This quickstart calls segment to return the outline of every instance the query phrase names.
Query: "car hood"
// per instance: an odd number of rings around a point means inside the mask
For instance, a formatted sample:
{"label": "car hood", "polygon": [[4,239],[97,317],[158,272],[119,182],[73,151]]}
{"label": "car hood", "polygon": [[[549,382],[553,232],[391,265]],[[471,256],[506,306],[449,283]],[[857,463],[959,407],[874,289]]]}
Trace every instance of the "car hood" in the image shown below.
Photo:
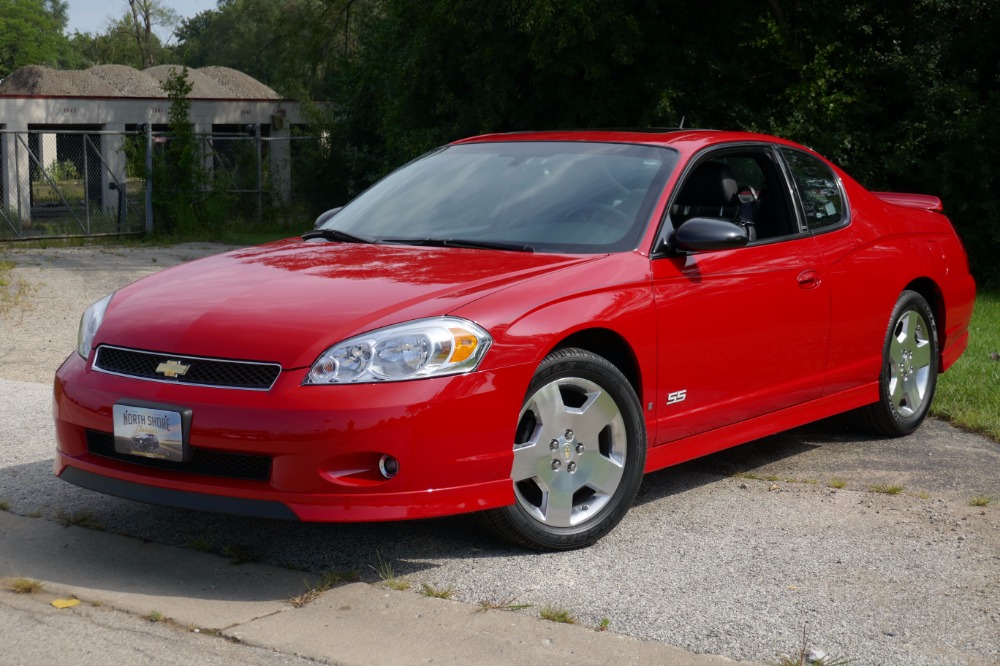
{"label": "car hood", "polygon": [[444,314],[508,285],[598,258],[594,256],[540,254],[449,248],[286,241],[217,255],[157,273],[119,291],[111,301],[94,343],[187,355],[276,362],[287,368],[309,366],[323,350],[345,338],[394,323]]}

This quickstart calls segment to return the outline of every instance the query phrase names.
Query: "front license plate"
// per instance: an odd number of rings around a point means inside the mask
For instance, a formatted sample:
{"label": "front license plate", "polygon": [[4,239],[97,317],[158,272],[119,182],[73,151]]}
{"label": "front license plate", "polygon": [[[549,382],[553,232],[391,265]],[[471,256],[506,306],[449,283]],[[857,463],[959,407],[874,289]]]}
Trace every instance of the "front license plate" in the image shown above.
{"label": "front license plate", "polygon": [[185,457],[182,417],[180,412],[151,408],[119,404],[114,404],[113,409],[115,444],[115,450],[120,453],[155,459],[183,462]]}

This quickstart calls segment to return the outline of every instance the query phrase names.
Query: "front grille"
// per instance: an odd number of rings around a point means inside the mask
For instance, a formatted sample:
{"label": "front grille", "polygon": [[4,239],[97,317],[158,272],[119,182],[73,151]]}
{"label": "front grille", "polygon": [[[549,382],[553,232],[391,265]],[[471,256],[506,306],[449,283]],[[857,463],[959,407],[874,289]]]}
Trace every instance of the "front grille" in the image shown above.
{"label": "front grille", "polygon": [[266,481],[270,478],[271,460],[270,456],[226,452],[210,449],[191,447],[191,460],[187,462],[168,461],[120,453],[115,450],[113,434],[88,430],[86,434],[88,451],[93,454],[131,464],[159,469],[186,473],[252,481]]}
{"label": "front grille", "polygon": [[[94,360],[93,369],[106,373],[162,382],[250,390],[270,390],[281,371],[280,365],[271,363],[239,361],[166,354],[158,352],[149,352],[102,345],[98,349]],[[165,364],[176,368],[179,363],[187,367],[185,374],[169,377],[164,373],[156,370]]]}

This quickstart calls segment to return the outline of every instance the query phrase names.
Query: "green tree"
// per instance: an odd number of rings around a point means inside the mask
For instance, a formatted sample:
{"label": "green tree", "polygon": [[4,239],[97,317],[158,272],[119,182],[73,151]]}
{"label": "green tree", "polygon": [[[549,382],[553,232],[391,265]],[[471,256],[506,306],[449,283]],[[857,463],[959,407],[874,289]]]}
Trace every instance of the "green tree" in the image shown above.
{"label": "green tree", "polygon": [[151,29],[156,26],[173,29],[177,24],[180,18],[178,12],[163,4],[162,0],[129,0],[129,11],[123,21],[128,24],[134,37],[139,54],[142,69],[150,67],[156,63],[155,54],[158,40]]}
{"label": "green tree", "polygon": [[65,3],[49,0],[0,0],[0,80],[12,71],[26,65],[44,65],[56,68],[71,58],[66,39],[62,34],[65,24]]}
{"label": "green tree", "polygon": [[334,92],[334,80],[341,61],[352,51],[354,19],[359,7],[369,4],[369,0],[287,0],[281,3],[270,0],[221,0],[216,9],[204,11],[191,18],[182,21],[178,30],[178,59],[194,67],[210,65],[228,66],[253,76],[287,97],[302,98],[322,98]]}

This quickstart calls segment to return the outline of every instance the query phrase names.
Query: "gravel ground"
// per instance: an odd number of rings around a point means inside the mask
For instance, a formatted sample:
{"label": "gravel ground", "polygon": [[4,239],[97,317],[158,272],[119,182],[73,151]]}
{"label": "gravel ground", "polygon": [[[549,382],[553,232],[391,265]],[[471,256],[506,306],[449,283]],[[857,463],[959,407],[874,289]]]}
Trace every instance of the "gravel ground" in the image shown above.
{"label": "gravel ground", "polygon": [[[809,645],[857,664],[1000,664],[1000,444],[930,420],[916,435],[898,440],[868,439],[835,418],[647,476],[633,510],[611,535],[587,550],[555,554],[526,553],[496,542],[467,517],[371,525],[292,524],[155,508],[86,491],[57,480],[51,474],[53,435],[48,411],[51,374],[74,346],[77,321],[82,309],[116,287],[164,267],[222,249],[217,246],[190,244],[160,249],[79,248],[54,250],[0,249],[0,258],[16,261],[13,278],[29,286],[26,302],[3,313],[0,347],[0,496],[15,513],[53,518],[82,511],[109,530],[168,544],[208,543],[216,550],[230,549],[271,564],[312,571],[357,569],[363,578],[376,581],[379,559],[413,582],[457,589],[457,598],[472,603],[510,599],[533,606],[560,605],[590,626],[608,617],[612,631],[742,660],[767,661],[797,650],[805,628]],[[874,484],[899,484],[906,490],[896,496],[870,492]],[[989,507],[973,507],[968,501],[977,495],[996,498]],[[843,490],[827,487],[834,476],[847,482]]]}

